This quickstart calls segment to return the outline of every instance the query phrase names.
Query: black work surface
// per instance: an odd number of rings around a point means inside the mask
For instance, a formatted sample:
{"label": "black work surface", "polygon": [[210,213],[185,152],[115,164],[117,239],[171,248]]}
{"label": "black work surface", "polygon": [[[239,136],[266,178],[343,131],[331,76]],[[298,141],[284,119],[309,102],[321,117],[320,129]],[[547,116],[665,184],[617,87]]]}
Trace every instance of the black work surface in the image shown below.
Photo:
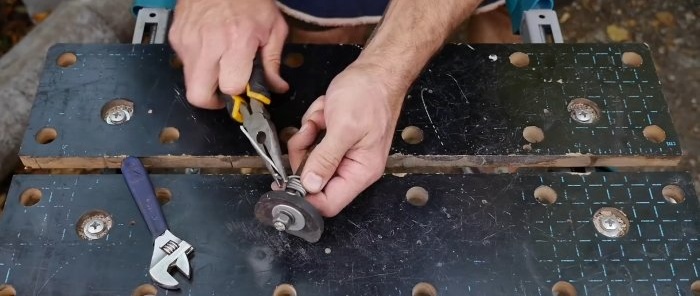
{"label": "black work surface", "polygon": [[[671,165],[678,161],[681,152],[648,47],[640,44],[571,44],[459,45],[452,44],[446,46],[424,71],[409,92],[395,134],[388,167],[440,165],[445,166],[514,165],[574,166],[607,165],[612,163],[594,163],[600,159],[622,157],[614,165]],[[24,137],[20,153],[27,167],[85,167],[83,162],[63,163],[62,157],[99,159],[87,167],[118,166],[119,160],[112,162],[98,160],[132,155],[142,157],[213,157],[220,161],[205,166],[250,167],[251,163],[237,164],[237,160],[257,154],[224,110],[210,111],[194,108],[186,101],[182,70],[171,65],[172,51],[165,45],[89,45],[59,44],[49,51],[28,128]],[[295,69],[282,65],[282,76],[292,85],[289,92],[274,97],[269,109],[277,128],[299,125],[300,118],[310,104],[325,91],[332,78],[354,60],[362,48],[354,46],[329,45],[321,46],[287,45],[284,53],[302,53],[304,63]],[[100,116],[100,110],[109,100],[125,97],[135,103],[135,113],[130,122],[116,126],[107,125]],[[570,118],[566,105],[575,98],[588,98],[601,107],[601,119],[595,124],[577,123]],[[409,145],[401,140],[401,130],[410,125],[421,127],[425,140],[417,145]],[[539,126],[544,132],[545,140],[527,149],[522,134],[524,127]],[[652,124],[664,129],[667,137],[662,143],[653,143],[645,139],[641,130]],[[164,127],[176,127],[180,132],[179,141],[169,144],[160,144],[159,135]],[[53,142],[44,145],[36,143],[35,136],[44,127],[56,128],[58,135]],[[639,53],[644,61],[640,68],[622,65],[621,54],[628,51]],[[509,55],[518,51],[528,53],[530,65],[519,69],[509,62]],[[76,53],[77,63],[65,68],[57,65],[56,60],[64,52]],[[148,165],[198,167],[201,163],[187,161],[176,164],[154,161]],[[581,162],[556,163],[557,159],[582,157],[590,155]],[[642,156],[636,162],[626,156]],[[36,164],[31,158],[42,159]]]}
{"label": "black work surface", "polygon": [[[698,278],[700,213],[697,199],[686,173],[593,173],[589,175],[555,173],[542,175],[408,175],[404,177],[387,176],[371,187],[336,218],[326,220],[326,230],[319,243],[311,244],[263,226],[254,220],[253,209],[256,200],[271,183],[268,176],[198,175],[152,175],[154,186],[169,188],[174,196],[163,208],[172,233],[194,245],[193,276],[190,282],[177,275],[183,289],[166,295],[271,295],[275,286],[282,283],[292,284],[300,295],[410,295],[412,287],[419,282],[429,282],[443,295],[550,295],[552,285],[559,280],[570,281],[581,295],[690,295],[690,284]],[[151,237],[120,175],[43,176],[39,175],[16,175],[13,180],[6,207],[0,221],[0,279],[14,286],[20,295],[129,295],[136,286],[149,282],[147,270],[152,250]],[[629,217],[631,229],[624,238],[610,239],[597,233],[591,222],[592,213],[603,206],[617,207]],[[81,240],[76,234],[75,223],[82,214],[96,208],[111,214],[115,224],[106,238],[92,241]],[[415,207],[405,202],[405,192],[413,186],[423,186],[431,193],[426,207]],[[551,186],[560,196],[554,205],[544,206],[533,199],[533,190],[543,184]],[[660,194],[666,184],[678,184],[685,192],[685,202],[678,204],[667,203]],[[39,203],[31,207],[21,206],[18,197],[26,188],[39,188],[44,193]]]}

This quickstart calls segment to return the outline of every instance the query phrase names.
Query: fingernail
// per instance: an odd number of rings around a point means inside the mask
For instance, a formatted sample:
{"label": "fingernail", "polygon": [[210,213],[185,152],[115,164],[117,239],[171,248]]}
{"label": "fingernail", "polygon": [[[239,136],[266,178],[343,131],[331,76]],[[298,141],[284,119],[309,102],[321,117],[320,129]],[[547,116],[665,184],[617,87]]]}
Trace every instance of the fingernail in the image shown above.
{"label": "fingernail", "polygon": [[312,172],[307,174],[306,175],[303,180],[303,184],[309,191],[314,193],[319,192],[321,191],[322,183],[323,181],[321,177],[315,173]]}

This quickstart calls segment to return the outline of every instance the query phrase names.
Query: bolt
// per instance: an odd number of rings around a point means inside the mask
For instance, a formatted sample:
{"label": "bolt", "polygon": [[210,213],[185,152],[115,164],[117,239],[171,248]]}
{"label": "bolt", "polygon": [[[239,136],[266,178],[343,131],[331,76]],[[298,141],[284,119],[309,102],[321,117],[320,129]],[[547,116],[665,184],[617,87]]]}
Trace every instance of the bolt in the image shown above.
{"label": "bolt", "polygon": [[95,234],[99,233],[103,230],[105,226],[103,221],[99,220],[94,220],[90,223],[86,225],[88,225],[87,232],[91,234]]}
{"label": "bolt", "polygon": [[275,218],[274,216],[273,225],[277,231],[285,231],[290,223],[291,221],[290,216],[285,213],[281,212]]}
{"label": "bolt", "polygon": [[620,224],[615,217],[605,217],[601,222],[602,226],[607,230],[617,230],[620,226]]}

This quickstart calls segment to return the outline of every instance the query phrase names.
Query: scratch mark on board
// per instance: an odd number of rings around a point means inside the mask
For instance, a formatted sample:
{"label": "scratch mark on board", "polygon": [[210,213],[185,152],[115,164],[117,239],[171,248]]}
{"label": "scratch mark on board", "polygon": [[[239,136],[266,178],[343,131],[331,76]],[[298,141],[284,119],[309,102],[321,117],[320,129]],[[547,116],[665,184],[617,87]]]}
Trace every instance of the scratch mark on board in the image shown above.
{"label": "scratch mark on board", "polygon": [[469,101],[466,96],[458,82],[451,74],[445,74],[448,76],[454,81],[458,88],[462,96],[467,104],[469,104]]}
{"label": "scratch mark on board", "polygon": [[431,124],[437,137],[440,142],[441,146],[445,146],[442,140],[441,139],[440,134],[430,115],[430,114],[427,109],[427,106],[425,102],[424,95],[425,88],[423,88],[420,93],[423,106],[427,116],[428,116],[429,121]]}

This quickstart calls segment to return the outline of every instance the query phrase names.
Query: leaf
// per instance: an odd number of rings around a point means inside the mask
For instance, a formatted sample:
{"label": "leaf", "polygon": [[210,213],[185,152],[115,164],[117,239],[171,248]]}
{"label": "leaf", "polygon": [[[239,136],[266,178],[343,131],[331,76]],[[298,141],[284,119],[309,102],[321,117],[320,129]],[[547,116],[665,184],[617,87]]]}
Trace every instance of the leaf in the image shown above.
{"label": "leaf", "polygon": [[631,40],[631,36],[629,32],[626,28],[619,26],[612,24],[614,25],[608,25],[606,30],[607,32],[608,37],[611,41],[618,42],[628,41]]}

